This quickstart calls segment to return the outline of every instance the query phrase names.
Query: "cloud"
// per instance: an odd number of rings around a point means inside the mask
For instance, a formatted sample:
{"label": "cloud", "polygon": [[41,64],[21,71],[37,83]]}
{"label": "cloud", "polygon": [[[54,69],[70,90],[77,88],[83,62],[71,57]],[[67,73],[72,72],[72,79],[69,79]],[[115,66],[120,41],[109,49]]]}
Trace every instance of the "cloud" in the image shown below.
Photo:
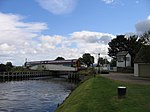
{"label": "cloud", "polygon": [[114,2],[114,0],[103,0],[101,1],[107,4],[110,4]]}
{"label": "cloud", "polygon": [[56,46],[62,42],[62,38],[64,37],[57,35],[52,36],[48,35],[43,35],[39,37],[41,43],[40,46],[44,48],[49,48],[53,49],[57,47]]}
{"label": "cloud", "polygon": [[148,20],[150,20],[150,14],[148,17]]}
{"label": "cloud", "polygon": [[145,32],[149,30],[150,30],[150,16],[148,16],[148,19],[138,22],[135,26],[136,30],[136,32],[140,34]]}
{"label": "cloud", "polygon": [[36,0],[42,8],[54,14],[58,15],[62,14],[66,14],[71,13],[74,9],[76,4],[76,0]]}
{"label": "cloud", "polygon": [[108,47],[108,43],[111,39],[115,37],[116,36],[106,33],[86,31],[71,32],[73,33],[66,35],[68,36],[54,35],[43,35],[42,32],[47,29],[48,29],[48,27],[46,23],[36,22],[22,22],[25,18],[19,15],[14,14],[10,14],[0,13],[0,25],[1,23],[0,32],[0,63],[4,63],[9,60],[9,61],[13,62],[14,65],[22,65],[27,57],[28,61],[39,60],[47,60],[54,59],[58,56],[61,56],[67,59],[78,58],[83,54],[89,52],[87,53],[91,53],[95,58],[97,53],[101,53],[103,57],[107,55]]}
{"label": "cloud", "polygon": [[[24,17],[21,16],[16,14],[9,14],[1,13],[0,11],[0,25],[1,23],[0,32],[0,49],[1,55],[7,55],[8,58],[14,58],[19,59],[19,57],[29,53],[35,53],[32,51],[36,51],[33,49],[36,48],[36,45],[34,41],[32,40],[35,38],[37,38],[39,33],[44,30],[47,29],[47,25],[44,23],[35,22],[33,23],[27,22],[23,22]],[[4,60],[3,58],[2,60],[0,55],[0,62],[3,62]]]}
{"label": "cloud", "polygon": [[115,37],[114,36],[110,34],[106,33],[94,32],[86,31],[83,31],[79,32],[75,32],[71,34],[72,40],[74,40],[81,41],[87,43],[96,43],[103,44],[107,45],[108,43],[108,41],[109,43],[111,39]]}

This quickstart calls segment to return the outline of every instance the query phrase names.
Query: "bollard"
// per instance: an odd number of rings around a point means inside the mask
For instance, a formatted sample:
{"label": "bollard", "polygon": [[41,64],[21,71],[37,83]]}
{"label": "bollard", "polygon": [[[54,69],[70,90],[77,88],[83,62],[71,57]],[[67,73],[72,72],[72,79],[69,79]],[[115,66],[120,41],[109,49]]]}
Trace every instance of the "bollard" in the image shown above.
{"label": "bollard", "polygon": [[126,87],[122,86],[119,86],[118,89],[118,98],[120,99],[121,98],[125,98],[126,94]]}

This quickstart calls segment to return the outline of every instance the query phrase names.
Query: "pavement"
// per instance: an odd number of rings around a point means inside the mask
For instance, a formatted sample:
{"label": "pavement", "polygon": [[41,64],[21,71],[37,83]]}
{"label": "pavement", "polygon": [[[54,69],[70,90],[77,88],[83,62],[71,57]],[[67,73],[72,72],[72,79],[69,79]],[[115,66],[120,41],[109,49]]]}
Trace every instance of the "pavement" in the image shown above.
{"label": "pavement", "polygon": [[150,84],[150,78],[135,77],[134,74],[128,73],[121,73],[111,72],[108,74],[99,74],[102,76],[110,79],[122,81],[127,82],[138,84]]}

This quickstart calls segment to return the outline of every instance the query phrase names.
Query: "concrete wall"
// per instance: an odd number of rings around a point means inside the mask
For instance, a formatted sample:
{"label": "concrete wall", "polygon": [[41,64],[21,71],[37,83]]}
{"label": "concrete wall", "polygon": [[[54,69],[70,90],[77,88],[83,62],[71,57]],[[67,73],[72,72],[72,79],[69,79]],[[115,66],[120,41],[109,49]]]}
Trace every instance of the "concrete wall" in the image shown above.
{"label": "concrete wall", "polygon": [[139,76],[142,77],[150,77],[150,64],[139,64]]}
{"label": "concrete wall", "polygon": [[134,64],[134,76],[145,77],[150,77],[150,64],[146,64],[142,63],[143,64],[136,64],[138,63]]}

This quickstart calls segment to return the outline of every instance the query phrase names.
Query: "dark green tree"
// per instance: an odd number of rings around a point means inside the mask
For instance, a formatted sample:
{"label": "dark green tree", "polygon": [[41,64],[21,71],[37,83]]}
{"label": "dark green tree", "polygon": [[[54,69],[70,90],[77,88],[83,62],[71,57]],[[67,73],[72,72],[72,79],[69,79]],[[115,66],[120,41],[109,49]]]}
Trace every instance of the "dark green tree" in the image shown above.
{"label": "dark green tree", "polygon": [[7,70],[6,69],[6,65],[2,64],[0,64],[0,72],[6,72]]}
{"label": "dark green tree", "polygon": [[64,60],[66,59],[62,57],[58,57],[54,60],[58,61],[60,60]]}
{"label": "dark green tree", "polygon": [[[100,57],[98,60],[98,64],[100,64],[103,66],[105,64],[109,64],[109,61],[105,58]],[[96,65],[98,66],[100,65]]]}
{"label": "dark green tree", "polygon": [[144,42],[145,40],[141,38],[140,38],[136,35],[131,36],[127,38],[125,36],[121,35],[120,35],[115,38],[111,40],[112,41],[107,44],[109,45],[108,52],[109,50],[108,55],[114,59],[115,60],[116,60],[116,56],[118,52],[124,51],[128,51],[130,54],[132,58],[131,59],[131,64],[133,67],[134,63],[134,60],[136,55],[140,49],[144,44]]}
{"label": "dark green tree", "polygon": [[88,68],[91,64],[95,63],[94,62],[94,57],[89,54],[90,53],[86,53],[84,54],[83,54],[82,58],[79,58],[79,60],[87,65]]}
{"label": "dark green tree", "polygon": [[108,51],[108,55],[114,59],[116,59],[116,56],[118,52],[123,51],[128,51],[128,42],[127,37],[126,39],[124,35],[118,35],[117,37],[111,40],[112,41],[108,43],[109,46]]}
{"label": "dark green tree", "polygon": [[112,67],[116,67],[116,60],[114,59],[113,58],[110,62],[110,66]]}
{"label": "dark green tree", "polygon": [[12,70],[13,66],[11,62],[7,62],[6,65],[6,70],[8,71]]}
{"label": "dark green tree", "polygon": [[149,44],[150,46],[150,30],[146,32],[141,35],[140,39],[143,44]]}

